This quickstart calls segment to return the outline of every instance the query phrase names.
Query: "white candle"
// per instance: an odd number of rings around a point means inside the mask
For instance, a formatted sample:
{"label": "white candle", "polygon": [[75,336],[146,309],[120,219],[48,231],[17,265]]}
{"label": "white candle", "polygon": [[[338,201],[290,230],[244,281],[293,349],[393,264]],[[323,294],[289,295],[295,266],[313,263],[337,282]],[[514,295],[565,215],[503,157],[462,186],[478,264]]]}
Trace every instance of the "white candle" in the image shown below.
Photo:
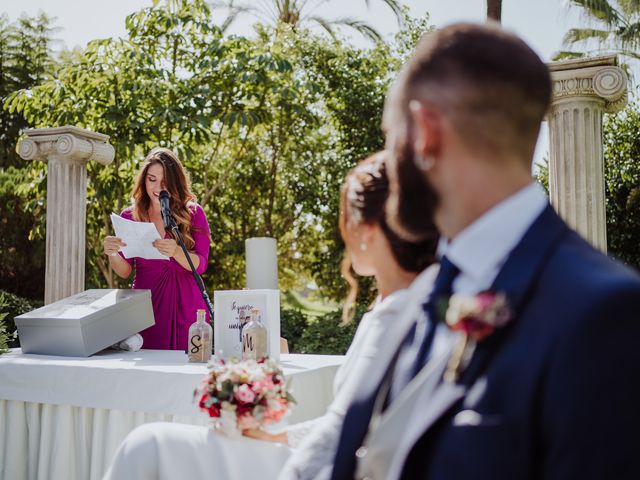
{"label": "white candle", "polygon": [[278,289],[277,247],[276,239],[268,237],[253,237],[245,240],[246,262],[246,288],[251,289]]}

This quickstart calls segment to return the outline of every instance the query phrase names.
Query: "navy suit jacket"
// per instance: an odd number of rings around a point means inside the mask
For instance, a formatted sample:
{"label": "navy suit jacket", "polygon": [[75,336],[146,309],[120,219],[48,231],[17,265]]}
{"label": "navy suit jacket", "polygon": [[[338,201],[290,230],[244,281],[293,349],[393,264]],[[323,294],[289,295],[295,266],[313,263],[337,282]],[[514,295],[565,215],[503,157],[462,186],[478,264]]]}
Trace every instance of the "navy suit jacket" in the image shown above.
{"label": "navy suit jacket", "polygon": [[[480,344],[460,381],[468,386],[466,395],[452,404],[438,420],[428,428],[409,454],[404,467],[403,478],[426,478],[436,480],[617,479],[640,479],[640,463],[637,458],[640,441],[640,276],[595,250],[574,232],[548,207],[536,221],[510,256],[495,282],[493,289],[505,291],[514,302],[516,317],[508,326]],[[476,412],[474,423],[460,421],[463,409]]]}

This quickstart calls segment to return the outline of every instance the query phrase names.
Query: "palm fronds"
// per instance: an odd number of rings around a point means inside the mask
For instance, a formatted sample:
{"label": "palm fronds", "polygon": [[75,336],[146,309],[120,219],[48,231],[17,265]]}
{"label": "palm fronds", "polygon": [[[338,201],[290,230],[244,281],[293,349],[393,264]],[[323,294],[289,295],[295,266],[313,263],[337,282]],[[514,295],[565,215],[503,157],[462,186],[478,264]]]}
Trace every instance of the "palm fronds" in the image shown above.
{"label": "palm fronds", "polygon": [[[402,28],[405,22],[405,14],[404,10],[403,5],[400,1],[396,0],[381,0],[394,14],[399,27]],[[370,7],[371,0],[365,0],[366,7]]]}
{"label": "palm fronds", "polygon": [[[222,31],[226,31],[242,14],[251,14],[263,21],[267,20],[270,24],[285,23],[295,28],[305,23],[314,23],[333,38],[336,39],[336,29],[340,27],[347,27],[358,32],[366,38],[375,43],[383,41],[381,34],[371,25],[365,21],[354,18],[329,19],[314,13],[319,7],[330,2],[331,0],[246,0],[237,3],[233,0],[214,0],[209,3],[213,8],[223,8],[229,11],[226,17],[223,21],[221,27]],[[398,24],[402,29],[406,18],[406,8],[400,0],[380,0],[392,11]],[[366,7],[370,6],[371,0],[365,0]]]}
{"label": "palm fronds", "polygon": [[[588,41],[596,41],[599,48],[598,53],[605,51],[609,53],[615,53],[636,59],[640,58],[638,50],[640,43],[640,0],[570,0],[571,5],[582,9],[584,16],[592,23],[592,28],[575,28],[568,31],[564,36],[563,43],[566,47],[577,44],[589,45]],[[574,53],[576,52],[560,52],[556,57],[561,54]]]}
{"label": "palm fronds", "polygon": [[330,35],[333,40],[337,40],[336,32],[333,28],[332,23],[323,17],[317,16],[309,17],[309,21],[313,22],[319,25],[326,33]]}
{"label": "palm fronds", "polygon": [[626,16],[630,17],[634,14],[640,12],[640,0],[618,0],[618,4],[620,7],[621,12],[625,14]]}
{"label": "palm fronds", "polygon": [[580,42],[588,40],[597,40],[604,43],[611,34],[611,32],[607,30],[584,28],[573,28],[568,31],[563,38],[563,45],[568,46]]}
{"label": "palm fronds", "polygon": [[554,61],[581,58],[585,56],[585,52],[563,51],[558,51],[560,52],[556,52],[552,59]]}
{"label": "palm fronds", "polygon": [[589,18],[597,20],[609,26],[617,25],[621,20],[621,13],[615,8],[614,8],[608,0],[571,0],[571,4],[580,7]]}
{"label": "palm fronds", "polygon": [[333,20],[330,22],[335,25],[342,25],[347,26],[357,31],[366,38],[370,40],[375,43],[384,41],[381,34],[373,27],[369,24],[363,21],[352,18],[343,18],[339,19]]}

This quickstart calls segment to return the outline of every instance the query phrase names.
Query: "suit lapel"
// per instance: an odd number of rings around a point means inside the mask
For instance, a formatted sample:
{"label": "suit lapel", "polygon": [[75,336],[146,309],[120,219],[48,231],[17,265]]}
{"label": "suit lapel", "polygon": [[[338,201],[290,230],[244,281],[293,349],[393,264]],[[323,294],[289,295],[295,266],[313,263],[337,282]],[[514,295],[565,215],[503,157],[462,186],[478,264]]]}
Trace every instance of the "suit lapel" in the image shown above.
{"label": "suit lapel", "polygon": [[502,329],[498,330],[484,341],[478,344],[470,363],[462,374],[459,382],[469,386],[477,379],[501,344],[508,336],[512,326],[517,322],[535,286],[535,281],[560,240],[570,231],[566,225],[555,212],[551,206],[547,206],[529,229],[522,239],[511,252],[491,287],[491,291],[505,293],[509,302],[513,317],[510,323]]}
{"label": "suit lapel", "polygon": [[[447,349],[431,360],[425,366],[398,395],[396,399],[392,402],[384,412],[382,407],[391,382],[391,376],[385,379],[385,383],[378,394],[370,428],[372,434],[378,429],[383,430],[386,424],[408,414],[413,414],[417,405],[426,405],[429,397],[433,395],[447,365],[450,349]],[[421,416],[421,418],[413,420],[423,428],[427,426],[424,421],[427,417]],[[441,401],[446,400],[449,396],[444,396]],[[440,409],[443,405],[438,405]]]}
{"label": "suit lapel", "polygon": [[[522,239],[511,252],[493,284],[492,291],[504,292],[508,297],[514,318],[511,324],[516,322],[530,295],[536,279],[560,240],[569,232],[568,228],[549,205],[534,222]],[[424,432],[428,431],[436,422],[443,415],[459,400],[463,397],[467,390],[482,372],[501,343],[508,335],[510,324],[493,334],[488,339],[477,345],[470,363],[463,372],[458,384],[440,382],[424,407],[424,420],[420,422]]]}
{"label": "suit lapel", "polygon": [[497,292],[501,291],[506,293],[516,317],[522,308],[540,272],[560,239],[571,231],[555,212],[551,206],[547,206],[517,245],[508,256],[507,260],[492,285],[492,290]]}
{"label": "suit lapel", "polygon": [[[412,416],[411,422],[408,426],[408,430],[413,432],[426,431],[447,411],[459,400],[463,397],[466,392],[466,388],[464,385],[448,383],[441,383],[440,381],[448,362],[449,356],[448,354],[438,359],[436,367],[431,371],[427,368],[422,370],[427,370],[426,375],[422,378],[416,376],[418,395],[418,400],[413,404],[413,408],[407,408],[407,412]],[[389,412],[390,418],[393,413],[399,414],[398,409],[403,405],[398,405],[394,412]]]}
{"label": "suit lapel", "polygon": [[372,417],[368,434],[364,442],[370,453],[358,466],[358,477],[386,478],[390,469],[398,469],[398,462],[404,462],[404,457],[397,456],[399,451],[407,452],[408,448],[415,443],[426,429],[454,404],[463,397],[466,391],[466,386],[449,384],[440,389],[436,387],[447,365],[450,350],[446,349],[430,361],[396,398],[383,413],[382,406],[388,388],[381,388]]}

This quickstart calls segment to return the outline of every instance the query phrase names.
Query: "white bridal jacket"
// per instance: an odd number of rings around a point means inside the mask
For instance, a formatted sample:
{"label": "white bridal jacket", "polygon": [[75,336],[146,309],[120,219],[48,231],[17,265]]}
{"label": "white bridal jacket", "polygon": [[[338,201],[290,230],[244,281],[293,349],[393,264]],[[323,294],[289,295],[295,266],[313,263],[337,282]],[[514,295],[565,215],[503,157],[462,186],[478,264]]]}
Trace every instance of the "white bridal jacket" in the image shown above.
{"label": "white bridal jacket", "polygon": [[377,303],[374,308],[363,316],[343,364],[338,370],[334,383],[334,398],[325,415],[316,419],[287,427],[289,446],[246,438],[232,439],[203,427],[172,423],[154,423],[142,425],[128,435],[119,448],[103,480],[121,480],[134,478],[139,480],[189,478],[235,479],[251,477],[269,479],[329,479],[345,413],[354,395],[372,382],[379,383],[398,346],[406,334],[431,289],[438,267],[434,265],[423,272],[408,289],[398,290]]}

